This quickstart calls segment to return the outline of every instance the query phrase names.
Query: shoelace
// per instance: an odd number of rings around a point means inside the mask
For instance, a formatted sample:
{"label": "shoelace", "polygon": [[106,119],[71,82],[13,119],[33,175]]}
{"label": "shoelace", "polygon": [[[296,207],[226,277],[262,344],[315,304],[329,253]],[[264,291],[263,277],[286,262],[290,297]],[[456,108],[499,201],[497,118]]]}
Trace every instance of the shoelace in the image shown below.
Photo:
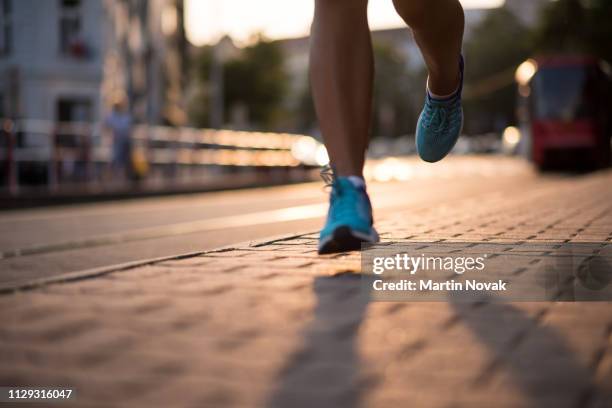
{"label": "shoelace", "polygon": [[353,194],[351,194],[350,190],[345,190],[342,185],[336,184],[333,189],[331,197],[333,204],[330,208],[330,214],[332,219],[343,218],[354,213],[357,201],[357,197]]}
{"label": "shoelace", "polygon": [[341,184],[335,184],[336,178],[334,170],[332,166],[328,164],[322,167],[320,171],[320,175],[325,184],[324,188],[332,190],[331,198],[333,204],[330,208],[330,214],[331,218],[336,218],[341,217],[346,214],[351,214],[354,212],[354,208],[357,198],[343,189]]}
{"label": "shoelace", "polygon": [[324,188],[331,188],[333,185],[335,178],[335,174],[333,168],[330,164],[326,164],[328,165],[323,166],[320,171],[320,176],[324,182],[325,183]]}
{"label": "shoelace", "polygon": [[461,95],[463,89],[464,69],[464,59],[462,54],[459,62],[460,76],[461,74],[459,89],[449,102],[444,104],[437,104],[432,102],[428,93],[423,120],[423,125],[427,128],[432,128],[434,123],[439,122],[435,133],[442,133],[446,129],[446,125],[453,126],[457,124],[461,117],[460,113]]}
{"label": "shoelace", "polygon": [[341,185],[335,183],[336,179],[335,173],[333,167],[329,164],[322,167],[320,171],[320,175],[325,184],[324,189],[328,190],[332,189],[331,199],[335,204],[329,208],[333,212],[332,216],[335,217],[341,216],[345,213],[352,211],[352,200],[349,199]]}
{"label": "shoelace", "polygon": [[457,108],[458,99],[445,106],[436,105],[428,102],[425,109],[423,125],[427,128],[434,128],[435,133],[443,133],[447,127],[454,124],[457,119],[458,106]]}

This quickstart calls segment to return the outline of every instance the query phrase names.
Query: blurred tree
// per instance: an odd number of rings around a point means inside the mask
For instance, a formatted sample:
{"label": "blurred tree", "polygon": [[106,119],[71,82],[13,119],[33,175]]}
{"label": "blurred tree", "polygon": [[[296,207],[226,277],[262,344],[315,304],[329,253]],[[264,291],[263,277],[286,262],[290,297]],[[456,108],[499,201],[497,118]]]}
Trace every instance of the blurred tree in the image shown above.
{"label": "blurred tree", "polygon": [[[407,62],[401,56],[396,49],[386,44],[374,43],[375,68],[374,86],[373,127],[372,132],[373,136],[396,137],[406,134],[413,134],[415,128],[420,106],[425,90],[425,77],[420,73],[413,73],[408,68]],[[418,102],[414,101],[418,94]]]}
{"label": "blurred tree", "polygon": [[[282,106],[288,87],[288,77],[284,70],[284,59],[283,54],[277,43],[268,41],[259,36],[254,44],[241,50],[236,57],[231,58],[224,63],[224,90],[225,122],[230,123],[238,110],[243,111],[250,126],[265,129],[273,127],[283,113]],[[193,96],[190,112],[192,120],[196,126],[208,126],[208,112],[210,108],[210,77],[213,51],[212,47],[204,47],[197,58],[194,66],[195,70],[196,82],[202,89]]]}
{"label": "blurred tree", "polygon": [[295,123],[296,131],[301,133],[314,134],[318,132],[317,118],[310,86],[310,81],[306,81],[307,85],[302,90],[299,95],[298,103],[295,110],[292,114]]}
{"label": "blurred tree", "polygon": [[254,45],[245,48],[239,57],[229,61],[225,67],[226,111],[231,111],[231,106],[240,103],[247,106],[250,121],[259,126],[267,127],[274,125],[282,114],[282,104],[288,90],[288,77],[284,70],[284,55],[277,43],[267,41],[260,37]]}
{"label": "blurred tree", "polygon": [[516,91],[514,80],[514,73],[517,66],[531,55],[532,50],[531,43],[531,33],[509,9],[504,7],[491,10],[479,25],[475,27],[470,39],[465,45],[465,56],[467,64],[467,69],[465,75],[465,133],[470,134],[479,134],[494,131],[498,132],[515,121]]}
{"label": "blurred tree", "polygon": [[612,0],[558,0],[547,5],[542,12],[535,36],[535,43],[538,51],[569,52],[590,53],[612,62]]}
{"label": "blurred tree", "polygon": [[209,127],[211,96],[209,84],[212,62],[213,48],[210,46],[204,46],[199,49],[195,58],[191,59],[192,63],[191,84],[188,95],[189,99],[188,104],[188,114],[190,123],[195,126],[200,127]]}

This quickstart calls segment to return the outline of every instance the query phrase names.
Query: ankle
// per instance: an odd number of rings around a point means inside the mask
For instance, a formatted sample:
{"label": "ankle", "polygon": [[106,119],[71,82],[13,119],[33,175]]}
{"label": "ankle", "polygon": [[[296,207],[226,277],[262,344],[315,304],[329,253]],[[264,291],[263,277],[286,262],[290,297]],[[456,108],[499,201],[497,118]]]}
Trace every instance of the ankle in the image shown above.
{"label": "ankle", "polygon": [[458,70],[448,73],[441,74],[437,73],[430,73],[427,82],[427,89],[433,97],[444,98],[454,95],[459,89],[461,80],[460,72]]}
{"label": "ankle", "polygon": [[363,172],[360,170],[352,167],[348,167],[338,166],[335,165],[331,167],[334,169],[334,173],[336,177],[356,177],[364,179],[363,178]]}

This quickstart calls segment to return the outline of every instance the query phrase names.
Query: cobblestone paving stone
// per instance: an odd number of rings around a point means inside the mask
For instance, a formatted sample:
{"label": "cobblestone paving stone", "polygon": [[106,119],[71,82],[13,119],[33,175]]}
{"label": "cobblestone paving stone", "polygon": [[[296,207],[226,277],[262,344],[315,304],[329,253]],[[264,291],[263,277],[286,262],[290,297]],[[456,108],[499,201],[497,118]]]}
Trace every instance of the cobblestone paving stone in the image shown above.
{"label": "cobblestone paving stone", "polygon": [[[185,259],[166,261],[98,277],[0,296],[0,384],[20,386],[73,386],[79,394],[74,407],[252,407],[259,406],[282,407],[607,407],[612,406],[612,304],[608,302],[454,303],[446,302],[368,302],[361,294],[359,253],[320,256],[316,255],[316,233],[217,251]],[[603,243],[612,241],[612,171],[570,179],[545,179],[516,193],[448,202],[403,212],[377,223],[384,242],[473,242],[480,252],[506,243],[505,251],[521,251],[520,244],[536,242],[580,242]]]}

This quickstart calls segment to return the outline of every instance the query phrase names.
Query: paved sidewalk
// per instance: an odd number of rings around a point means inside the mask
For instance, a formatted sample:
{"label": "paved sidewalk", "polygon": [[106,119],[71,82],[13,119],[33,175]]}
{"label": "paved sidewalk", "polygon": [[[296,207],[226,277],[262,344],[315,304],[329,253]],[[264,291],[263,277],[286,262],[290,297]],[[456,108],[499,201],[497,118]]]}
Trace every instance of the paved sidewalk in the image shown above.
{"label": "paved sidewalk", "polygon": [[[319,257],[316,253],[316,234],[311,233],[138,267],[98,277],[0,296],[0,385],[63,385],[77,388],[77,407],[356,407],[612,407],[612,304],[608,302],[570,303],[566,302],[498,303],[368,302],[361,293],[359,252]],[[377,223],[384,242],[471,242],[516,245],[532,242],[612,242],[612,171],[571,179],[544,178],[541,182],[508,190],[506,194],[442,203],[401,213]]]}

